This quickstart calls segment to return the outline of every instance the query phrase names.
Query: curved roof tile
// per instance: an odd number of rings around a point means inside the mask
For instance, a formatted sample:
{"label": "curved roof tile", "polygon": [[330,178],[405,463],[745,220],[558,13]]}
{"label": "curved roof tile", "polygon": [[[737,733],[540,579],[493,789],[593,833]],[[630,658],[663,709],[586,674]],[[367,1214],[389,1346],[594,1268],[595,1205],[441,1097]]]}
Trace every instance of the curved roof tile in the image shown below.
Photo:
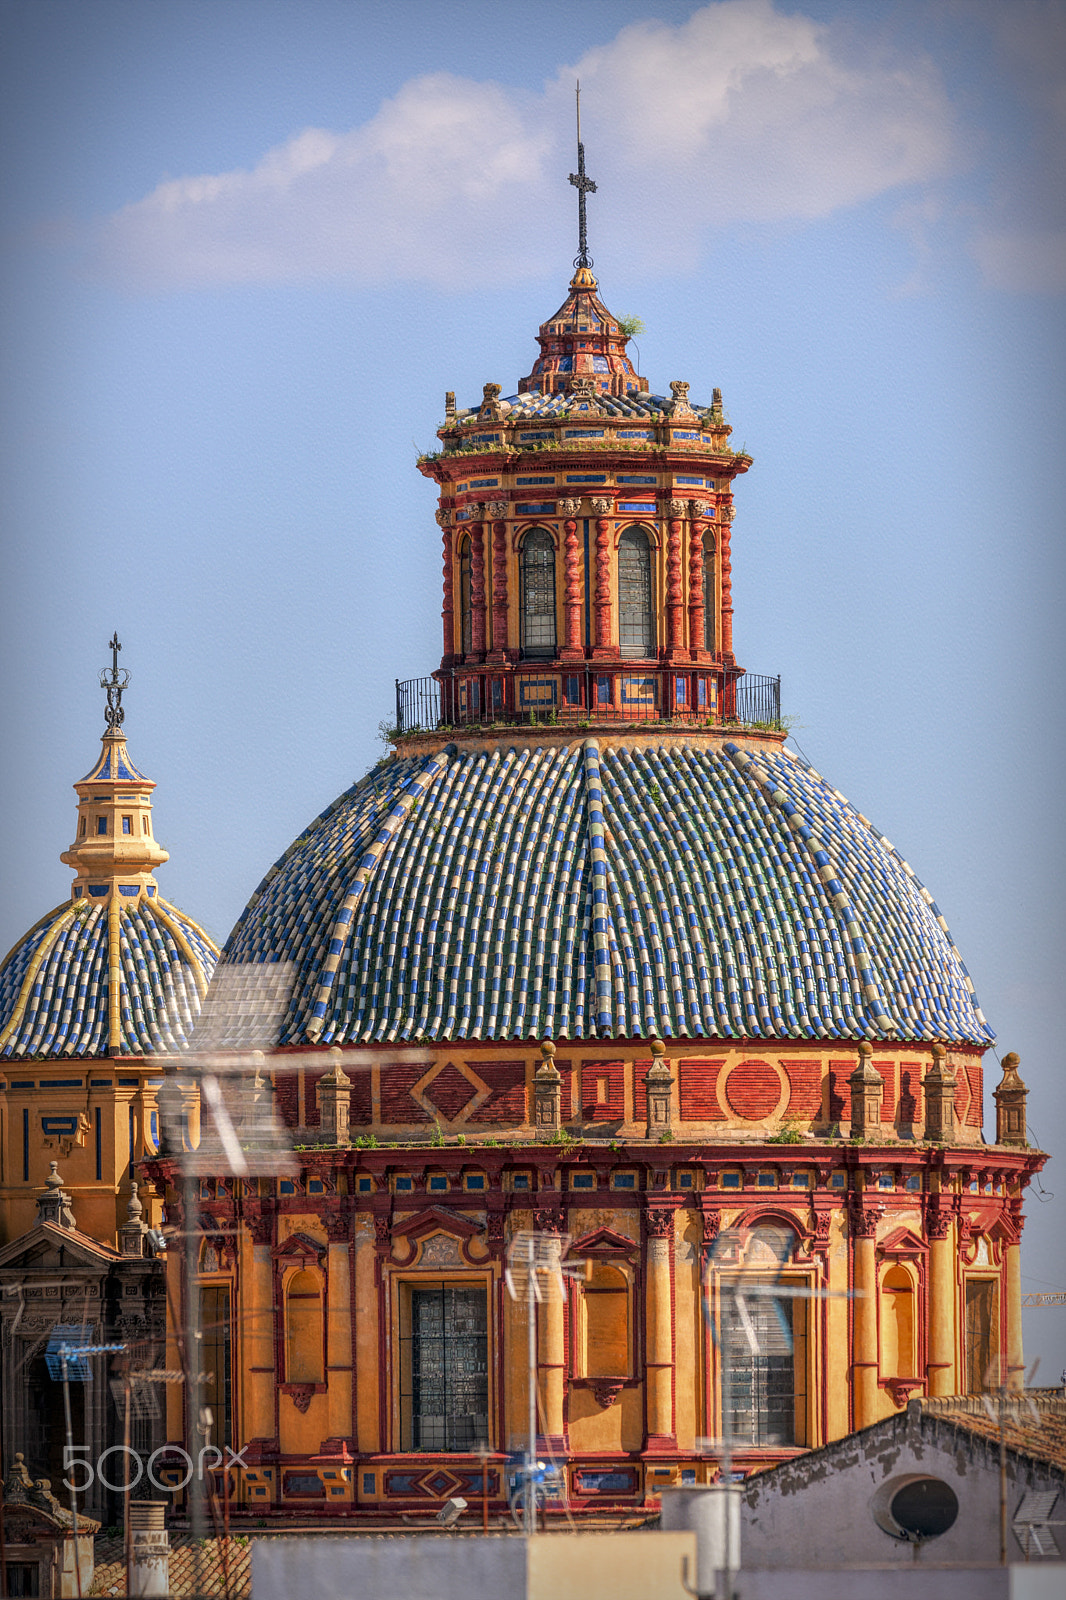
{"label": "curved roof tile", "polygon": [[437,754],[400,756],[341,795],[270,870],[233,931],[222,955],[226,965],[287,962],[296,976],[280,1043],[346,1043],[455,1038],[688,1036],[937,1040],[986,1044],[993,1038],[937,906],[893,847],[812,769],[776,746],[754,757],[735,745],[708,740],[600,748],[591,739],[573,744],[489,750],[451,746]]}
{"label": "curved roof tile", "polygon": [[[219,953],[207,935],[181,911],[156,897],[129,903],[66,902],[43,918],[11,951],[0,968],[0,1058],[99,1055],[148,1055],[180,1049],[187,1045]],[[118,1005],[112,1005],[111,972],[119,973]]]}

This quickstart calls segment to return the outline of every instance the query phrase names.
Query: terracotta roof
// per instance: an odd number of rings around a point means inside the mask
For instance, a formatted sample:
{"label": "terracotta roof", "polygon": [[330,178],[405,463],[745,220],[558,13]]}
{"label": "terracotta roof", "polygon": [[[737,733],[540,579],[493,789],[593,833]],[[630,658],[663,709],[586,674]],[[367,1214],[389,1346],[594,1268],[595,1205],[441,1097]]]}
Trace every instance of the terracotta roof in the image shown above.
{"label": "terracotta roof", "polygon": [[[662,745],[582,741],[492,749],[449,745],[432,754],[400,755],[356,784],[315,820],[263,880],[224,947],[223,964],[292,964],[292,998],[278,1042],[351,1043],[413,1039],[618,1036],[856,1038],[988,1043],[992,1037],[938,907],[890,843],[813,769],[775,745],[753,756],[728,740],[675,737]],[[238,1015],[230,1045],[245,1043]]]}
{"label": "terracotta roof", "polygon": [[[198,1545],[189,1534],[175,1534],[170,1533],[169,1592],[171,1596],[199,1595],[224,1597],[228,1594],[225,1579],[227,1565],[229,1578],[228,1600],[251,1600],[251,1544],[247,1538],[239,1536],[224,1540],[209,1537]],[[113,1593],[126,1596],[124,1543],[122,1537],[98,1536],[95,1542],[96,1561],[94,1581],[89,1593],[94,1596],[106,1596]]]}
{"label": "terracotta roof", "polygon": [[[1066,1474],[1066,1391],[1058,1389],[1030,1390],[1008,1397],[1004,1407],[1004,1438],[1007,1448],[1015,1454],[1055,1468]],[[917,1402],[923,1415],[954,1429],[994,1442],[998,1446],[1000,1437],[999,1396],[994,1393],[987,1396],[968,1396],[927,1399]]]}

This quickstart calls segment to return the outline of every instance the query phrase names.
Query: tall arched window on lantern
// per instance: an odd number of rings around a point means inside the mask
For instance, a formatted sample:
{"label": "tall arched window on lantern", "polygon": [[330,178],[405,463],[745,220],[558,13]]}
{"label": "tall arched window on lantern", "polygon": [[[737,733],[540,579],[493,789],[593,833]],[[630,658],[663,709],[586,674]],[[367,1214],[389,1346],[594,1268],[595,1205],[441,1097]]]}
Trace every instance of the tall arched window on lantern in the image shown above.
{"label": "tall arched window on lantern", "polygon": [[915,1318],[914,1311],[915,1300],[913,1283],[910,1274],[904,1266],[897,1264],[885,1271],[881,1286],[881,1375],[886,1378],[911,1378],[916,1376]]}
{"label": "tall arched window on lantern", "polygon": [[556,586],[554,545],[550,534],[544,529],[536,528],[529,531],[522,540],[520,552],[521,594],[521,645],[523,657],[548,658],[556,653]]}
{"label": "tall arched window on lantern", "polygon": [[703,598],[704,620],[704,647],[709,653],[716,649],[715,632],[715,543],[713,534],[708,531],[703,535]]}
{"label": "tall arched window on lantern", "polygon": [[469,537],[463,537],[459,552],[460,631],[460,652],[465,656],[472,652],[472,591],[471,546]]}
{"label": "tall arched window on lantern", "polygon": [[655,635],[653,609],[651,549],[647,534],[640,528],[632,527],[624,530],[619,539],[618,552],[618,592],[619,646],[622,657],[650,657],[655,652]]}
{"label": "tall arched window on lantern", "polygon": [[285,1292],[285,1380],[290,1383],[324,1383],[324,1352],[322,1286],[320,1276],[312,1270],[302,1269],[291,1276]]}

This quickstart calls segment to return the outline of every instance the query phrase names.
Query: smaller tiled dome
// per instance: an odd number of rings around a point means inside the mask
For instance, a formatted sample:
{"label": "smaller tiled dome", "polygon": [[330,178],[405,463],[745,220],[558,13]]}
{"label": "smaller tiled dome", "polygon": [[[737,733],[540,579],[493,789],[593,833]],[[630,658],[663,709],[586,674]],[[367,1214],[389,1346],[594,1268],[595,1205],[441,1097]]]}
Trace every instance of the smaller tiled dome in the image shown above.
{"label": "smaller tiled dome", "polygon": [[108,724],[98,761],[74,786],[79,798],[76,838],[60,858],[76,872],[70,900],[49,912],[15,946],[0,965],[0,1058],[149,1054],[182,1048],[189,1040],[219,954],[211,938],[184,913],[161,898],[152,872],[169,858],[154,836],[151,795],[156,785],[138,770],[127,753],[120,696],[129,676],[116,667],[101,682],[108,691]]}
{"label": "smaller tiled dome", "polygon": [[217,948],[206,933],[181,911],[157,897],[143,896],[126,903],[113,895],[108,901],[81,899],[63,904],[43,917],[16,945],[0,967],[0,1057],[35,1058],[52,1056],[145,1055],[182,1049],[188,1042],[218,956]]}

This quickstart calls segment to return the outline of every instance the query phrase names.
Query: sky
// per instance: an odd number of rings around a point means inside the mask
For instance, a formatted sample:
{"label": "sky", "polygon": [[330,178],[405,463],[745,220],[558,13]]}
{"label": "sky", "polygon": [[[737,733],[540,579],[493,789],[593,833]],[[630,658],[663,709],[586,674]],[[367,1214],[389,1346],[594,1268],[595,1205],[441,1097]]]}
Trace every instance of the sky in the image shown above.
{"label": "sky", "polygon": [[[591,252],[606,305],[643,320],[638,365],[658,393],[680,377],[704,403],[715,385],[753,467],[738,485],[734,546],[735,643],[743,666],[781,676],[794,745],[898,846],[938,899],[999,1039],[986,1059],[986,1131],[993,1132],[996,1054],[1020,1052],[1035,1142],[1066,1155],[1066,1078],[1061,1067],[1063,935],[1064,298],[1066,274],[1066,5],[1062,0],[806,0],[539,0],[536,6],[332,0],[0,0],[0,529],[0,668],[4,672],[0,942],[5,950],[70,888],[58,855],[73,839],[75,782],[93,763],[104,718],[98,675],[116,627],[131,676],[125,723],[132,759],[157,782],[154,828],[171,855],[160,888],[222,942],[266,869],[319,811],[379,757],[397,679],[430,673],[440,656],[440,536],[416,454],[432,446],[448,388],[469,405],[489,380],[511,393],[533,362],[537,328],[563,300],[576,246],[572,85],[581,78]],[[1066,1179],[1054,1159],[1028,1200],[1023,1289],[1066,1288]],[[1026,1350],[1048,1384],[1066,1367],[1066,1310],[1026,1313]]]}

